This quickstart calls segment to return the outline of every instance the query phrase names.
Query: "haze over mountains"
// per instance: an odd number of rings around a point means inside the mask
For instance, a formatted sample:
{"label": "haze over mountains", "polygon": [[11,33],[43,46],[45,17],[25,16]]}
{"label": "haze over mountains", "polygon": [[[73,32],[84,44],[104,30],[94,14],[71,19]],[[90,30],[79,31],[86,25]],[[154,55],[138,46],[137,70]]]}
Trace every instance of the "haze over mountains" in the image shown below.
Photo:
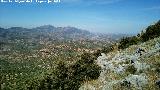
{"label": "haze over mountains", "polygon": [[15,38],[15,36],[18,38],[34,38],[41,39],[39,38],[43,39],[46,38],[54,40],[88,40],[86,39],[91,40],[99,40],[101,41],[106,40],[104,41],[109,40],[115,40],[121,38],[123,36],[125,36],[125,34],[107,34],[93,33],[86,30],[79,29],[74,27],[57,27],[50,25],[43,25],[45,26],[36,27],[31,29],[20,27],[12,27],[7,29],[1,28],[0,29],[0,33],[1,31],[0,36],[2,38],[6,38],[4,39],[9,38],[7,39],[11,38],[11,39]]}

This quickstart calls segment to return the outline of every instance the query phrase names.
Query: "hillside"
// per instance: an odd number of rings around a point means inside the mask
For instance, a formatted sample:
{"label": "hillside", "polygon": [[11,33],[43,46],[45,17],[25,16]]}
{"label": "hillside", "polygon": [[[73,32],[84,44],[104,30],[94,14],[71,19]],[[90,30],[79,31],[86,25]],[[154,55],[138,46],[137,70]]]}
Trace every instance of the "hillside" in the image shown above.
{"label": "hillside", "polygon": [[[30,29],[26,28],[18,27],[12,27],[7,29],[1,28],[0,29],[0,78],[1,90],[13,90],[26,89],[30,88],[30,90],[34,90],[37,88],[42,88],[40,87],[44,85],[37,87],[39,85],[32,86],[36,81],[36,84],[45,82],[43,80],[44,78],[49,76],[47,75],[51,73],[54,75],[51,77],[59,77],[57,78],[61,80],[56,79],[56,83],[62,84],[61,83],[65,79],[57,76],[63,72],[55,67],[59,66],[58,62],[64,62],[67,67],[65,68],[72,68],[75,72],[73,76],[67,75],[70,79],[66,81],[69,82],[74,85],[68,85],[68,83],[65,83],[69,86],[73,86],[77,89],[82,82],[80,79],[76,80],[77,83],[73,83],[72,81],[75,77],[72,76],[80,77],[79,72],[76,76],[76,68],[73,68],[69,65],[73,65],[80,60],[82,54],[85,53],[93,53],[111,44],[116,41],[116,39],[122,37],[122,35],[118,36],[119,35],[112,35],[102,34],[104,35],[96,34],[92,33],[88,31],[79,29],[72,27],[56,27],[49,25],[44,25],[46,26],[42,26]],[[90,65],[95,68],[95,70],[99,69],[96,65],[92,64]],[[58,85],[53,88],[60,88],[64,85]],[[83,72],[89,71],[87,70],[92,68],[84,67],[88,69]],[[59,74],[52,73],[53,72],[59,72]],[[72,87],[67,87],[67,89],[70,88],[74,88]],[[82,65],[85,63],[81,63]],[[82,77],[84,78],[83,74]],[[114,37],[113,39],[111,38]],[[44,88],[45,89],[48,87]]]}
{"label": "hillside", "polygon": [[159,21],[153,25],[147,26],[146,31],[141,33],[136,36],[124,37],[117,41],[117,37],[122,37],[122,35],[113,34],[109,35],[105,34],[96,34],[83,30],[72,27],[56,27],[48,25],[38,27],[30,29],[19,27],[14,27],[6,29],[0,27],[0,82],[2,90],[79,90],[127,90],[155,90],[159,89],[160,85],[160,60],[160,37],[159,33],[154,32],[159,32],[160,28],[160,23]]}
{"label": "hillside", "polygon": [[102,41],[103,40],[107,41],[107,40],[109,41],[121,38],[122,36],[122,34],[98,34],[90,32],[86,30],[79,29],[74,27],[55,27],[51,25],[43,25],[45,26],[41,26],[29,29],[28,28],[18,27],[13,27],[5,29],[4,28],[0,28],[0,37],[5,39],[9,38],[7,39],[40,39],[44,40],[42,39],[59,40],[88,40],[86,39],[91,40],[97,40],[97,39]]}
{"label": "hillside", "polygon": [[[102,34],[95,34],[88,31],[79,29],[74,27],[56,27],[50,25],[46,25],[42,26],[30,29],[26,28],[18,27],[12,27],[7,29],[1,28],[0,29],[0,53],[4,54],[5,52],[9,53],[13,51],[21,52],[19,53],[21,54],[27,51],[32,52],[33,50],[37,51],[38,49],[39,51],[42,49],[44,50],[53,49],[51,50],[56,49],[55,53],[58,53],[58,51],[65,50],[69,51],[68,50],[81,52],[85,51],[90,52],[92,52],[96,50],[104,47],[115,42],[118,39],[122,37],[122,35]],[[49,51],[50,53],[52,52],[50,51]]]}
{"label": "hillside", "polygon": [[[97,58],[97,63],[101,68],[101,73],[98,79],[93,81],[87,82],[79,89],[82,90],[129,90],[127,89],[134,90],[158,90],[158,85],[156,85],[156,82],[160,80],[160,37],[137,45],[133,45],[123,50],[118,51],[114,51],[106,54],[104,53],[100,54],[102,55]],[[145,50],[145,52],[142,52],[142,55],[136,52],[138,48],[141,48]]]}

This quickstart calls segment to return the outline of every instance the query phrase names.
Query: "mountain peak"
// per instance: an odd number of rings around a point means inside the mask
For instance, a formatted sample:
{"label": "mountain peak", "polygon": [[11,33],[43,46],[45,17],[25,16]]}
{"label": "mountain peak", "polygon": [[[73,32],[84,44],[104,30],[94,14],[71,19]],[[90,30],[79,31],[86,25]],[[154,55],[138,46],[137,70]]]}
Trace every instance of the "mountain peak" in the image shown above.
{"label": "mountain peak", "polygon": [[18,30],[25,29],[27,28],[19,27],[12,27],[8,29]]}
{"label": "mountain peak", "polygon": [[55,29],[55,27],[51,25],[45,25],[37,27],[35,29],[47,30],[51,30]]}

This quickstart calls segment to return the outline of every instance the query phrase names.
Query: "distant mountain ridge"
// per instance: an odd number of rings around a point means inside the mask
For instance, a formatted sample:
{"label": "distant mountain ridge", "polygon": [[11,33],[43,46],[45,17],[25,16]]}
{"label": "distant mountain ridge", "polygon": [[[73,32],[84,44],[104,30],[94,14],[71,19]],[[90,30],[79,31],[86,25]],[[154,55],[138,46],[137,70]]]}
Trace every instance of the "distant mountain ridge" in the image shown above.
{"label": "distant mountain ridge", "polygon": [[0,37],[3,38],[7,38],[5,37],[13,39],[16,37],[19,38],[38,38],[40,39],[45,38],[49,38],[55,40],[103,40],[116,39],[120,38],[125,35],[107,34],[98,34],[92,33],[86,30],[79,29],[74,27],[57,27],[50,25],[43,25],[45,26],[41,26],[30,29],[21,27],[13,27],[6,29],[0,27]]}

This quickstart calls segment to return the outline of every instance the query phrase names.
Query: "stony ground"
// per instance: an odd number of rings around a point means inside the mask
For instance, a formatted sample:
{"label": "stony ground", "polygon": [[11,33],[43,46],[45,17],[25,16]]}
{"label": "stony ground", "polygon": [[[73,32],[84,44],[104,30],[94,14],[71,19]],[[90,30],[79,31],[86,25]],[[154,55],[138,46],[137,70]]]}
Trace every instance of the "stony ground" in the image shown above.
{"label": "stony ground", "polygon": [[[97,59],[97,64],[102,67],[101,73],[98,80],[87,82],[83,85],[81,86],[80,90],[143,90],[158,90],[158,86],[156,86],[155,82],[158,80],[160,80],[160,76],[159,72],[155,71],[158,69],[159,71],[160,67],[157,66],[158,63],[160,63],[160,38],[156,38],[147,42],[136,45],[131,46],[128,48],[124,50],[118,51],[114,51],[107,54],[102,53]],[[141,53],[137,53],[137,49],[140,48],[144,50],[145,51],[141,52],[142,55],[139,54]]]}

